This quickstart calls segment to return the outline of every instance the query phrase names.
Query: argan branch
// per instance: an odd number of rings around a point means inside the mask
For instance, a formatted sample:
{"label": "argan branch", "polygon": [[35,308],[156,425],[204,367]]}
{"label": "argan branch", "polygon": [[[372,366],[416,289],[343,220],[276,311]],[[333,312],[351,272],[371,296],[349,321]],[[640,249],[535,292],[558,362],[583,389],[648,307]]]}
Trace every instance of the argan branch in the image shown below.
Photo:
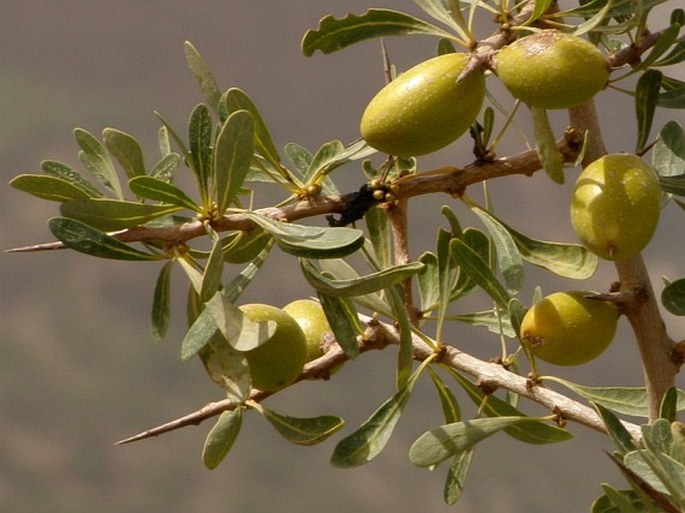
{"label": "argan branch", "polygon": [[[566,420],[580,424],[600,432],[606,433],[602,420],[593,409],[562,394],[538,385],[530,386],[529,380],[511,372],[498,364],[483,361],[459,350],[452,346],[442,346],[441,363],[472,376],[474,380],[490,389],[507,389],[546,407]],[[157,436],[191,425],[196,425],[223,412],[241,407],[240,403],[228,399],[207,404],[199,410],[117,442],[117,446]],[[360,315],[360,319],[368,324],[367,330],[359,340],[360,352],[383,349],[389,345],[399,345],[399,335],[393,327],[368,317]],[[331,345],[323,356],[307,364],[297,381],[312,379],[327,379],[333,370],[348,359],[337,343]],[[413,334],[413,345],[414,357],[422,362],[436,351],[418,336]],[[259,402],[274,394],[253,389],[248,399]],[[641,436],[640,427],[632,423],[622,422],[627,430],[637,441]]]}
{"label": "argan branch", "polygon": [[[487,180],[504,176],[520,174],[530,176],[541,169],[541,164],[536,150],[527,150],[509,157],[504,157],[482,164],[470,164],[463,168],[448,166],[403,177],[396,181],[393,188],[394,199],[401,200],[420,195],[441,192],[459,196],[469,186]],[[281,207],[271,207],[255,210],[255,213],[281,221],[290,222],[305,218],[334,213],[342,213],[346,205],[354,193],[326,196],[321,195],[292,203]],[[169,244],[182,244],[194,238],[207,235],[202,221],[197,220],[182,224],[165,227],[139,226],[112,234],[118,240],[125,243],[145,241],[157,241]],[[218,232],[237,230],[248,231],[257,227],[248,216],[241,213],[229,213],[219,220],[212,223],[212,228]],[[569,132],[557,143],[565,162],[574,162],[581,149],[582,136],[578,133]],[[60,242],[50,242],[5,250],[9,252],[29,252],[64,249],[64,244]]]}

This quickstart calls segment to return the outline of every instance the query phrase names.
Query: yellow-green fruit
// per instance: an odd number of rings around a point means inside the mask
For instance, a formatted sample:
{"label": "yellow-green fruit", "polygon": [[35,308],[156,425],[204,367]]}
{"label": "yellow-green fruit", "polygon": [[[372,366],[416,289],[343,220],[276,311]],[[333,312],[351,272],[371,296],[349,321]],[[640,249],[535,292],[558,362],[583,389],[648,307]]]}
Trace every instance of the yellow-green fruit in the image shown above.
{"label": "yellow-green fruit", "polygon": [[311,361],[323,355],[323,344],[325,335],[333,333],[320,303],[310,299],[294,300],[282,309],[294,318],[304,332],[307,343],[307,362]]}
{"label": "yellow-green fruit", "polygon": [[598,48],[582,38],[554,30],[545,30],[519,39],[502,49],[495,57],[495,65],[496,73],[514,97],[531,106],[547,109],[560,109],[572,107],[588,100],[605,87],[609,76],[610,68],[606,59]]}
{"label": "yellow-green fruit", "polygon": [[485,81],[483,72],[479,70],[469,73],[459,81],[457,80],[471,57],[462,53],[450,53],[433,58],[421,63],[402,74],[383,88],[371,101],[363,114],[361,122],[361,133],[368,144],[384,153],[406,157],[426,154],[441,149],[454,141],[466,131],[474,121],[480,110],[485,94]]}
{"label": "yellow-green fruit", "polygon": [[575,184],[570,207],[571,222],[575,231],[581,242],[593,252],[602,258],[615,261],[628,259],[640,252],[651,240],[659,220],[661,201],[661,191],[657,174],[652,167],[639,157],[627,154],[611,154],[598,159],[586,167],[579,175]]}
{"label": "yellow-green fruit", "polygon": [[244,353],[249,366],[253,386],[264,391],[276,391],[294,382],[302,370],[305,363],[307,352],[307,345],[304,333],[296,321],[288,314],[282,310],[272,306],[263,304],[247,304],[239,307],[241,311],[251,320],[256,322],[267,321],[274,321],[277,327],[273,336],[261,345],[254,349]]}
{"label": "yellow-green fruit", "polygon": [[531,350],[535,356],[550,363],[567,366],[583,364],[599,356],[610,344],[615,334],[620,311],[614,303],[586,298],[591,292],[579,291],[553,293],[531,307],[522,320],[520,331],[521,339]]}

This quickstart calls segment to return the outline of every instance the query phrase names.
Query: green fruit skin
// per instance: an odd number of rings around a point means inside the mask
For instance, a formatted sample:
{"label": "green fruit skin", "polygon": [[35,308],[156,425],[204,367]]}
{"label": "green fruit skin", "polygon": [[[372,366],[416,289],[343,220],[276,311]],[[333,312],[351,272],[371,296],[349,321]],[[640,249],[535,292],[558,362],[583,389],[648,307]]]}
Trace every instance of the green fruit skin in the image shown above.
{"label": "green fruit skin", "polygon": [[322,307],[318,302],[310,299],[302,299],[291,302],[282,309],[294,318],[304,333],[307,341],[307,362],[311,361],[323,355],[323,349],[324,337],[332,332]]}
{"label": "green fruit skin", "polygon": [[571,222],[578,237],[585,246],[601,258],[614,261],[629,259],[640,252],[650,241],[656,229],[660,215],[661,203],[661,190],[657,173],[642,159],[636,156],[627,154],[611,154],[598,159],[586,167],[579,175],[575,184],[570,207]]}
{"label": "green fruit skin", "polygon": [[610,73],[610,68],[606,59],[598,48],[584,39],[554,30],[546,30],[519,39],[502,49],[495,57],[495,65],[496,73],[514,97],[533,107],[548,109],[562,109],[571,107],[587,101],[605,87]]}
{"label": "green fruit skin", "polygon": [[287,386],[295,381],[303,369],[307,354],[307,345],[304,333],[296,321],[288,314],[282,310],[269,305],[259,304],[248,304],[238,307],[251,320],[257,322],[270,320],[276,322],[277,326],[275,333],[271,338],[258,347],[244,353],[249,366],[253,387],[269,392],[276,391]]}
{"label": "green fruit skin", "polygon": [[485,80],[483,72],[479,70],[469,73],[458,82],[458,77],[469,61],[469,55],[462,53],[450,53],[427,60],[408,70],[387,85],[371,100],[362,116],[360,129],[363,137],[371,146],[382,152],[403,157],[422,155],[436,151],[453,142],[467,130],[474,121],[480,110],[485,94]]}
{"label": "green fruit skin", "polygon": [[619,311],[614,303],[587,298],[586,296],[594,293],[585,291],[570,291],[553,293],[531,307],[522,320],[520,332],[523,343],[527,345],[536,357],[553,364],[565,366],[579,365],[595,359],[607,348],[613,339],[616,331]]}

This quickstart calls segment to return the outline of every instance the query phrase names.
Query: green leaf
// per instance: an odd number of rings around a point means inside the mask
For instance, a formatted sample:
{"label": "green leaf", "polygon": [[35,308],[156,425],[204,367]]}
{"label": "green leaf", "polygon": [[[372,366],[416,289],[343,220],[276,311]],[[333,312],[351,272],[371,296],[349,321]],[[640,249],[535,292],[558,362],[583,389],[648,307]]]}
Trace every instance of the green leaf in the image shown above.
{"label": "green leaf", "polygon": [[404,386],[395,393],[392,397],[387,400],[355,431],[340,441],[337,445],[331,458],[331,462],[334,466],[342,468],[350,468],[364,465],[380,454],[390,438],[395,427],[406,405],[416,380],[430,360],[425,360],[416,370]]}
{"label": "green leaf", "polygon": [[265,122],[255,104],[245,92],[238,88],[231,88],[225,94],[219,107],[226,112],[221,111],[220,115],[225,119],[231,114],[240,110],[247,111],[250,115],[254,124],[254,147],[267,161],[271,162],[273,166],[278,166],[280,162],[280,157]]}
{"label": "green leaf", "polygon": [[665,66],[678,64],[685,61],[685,41],[681,41],[674,46],[670,53],[662,59],[655,63],[655,66]]}
{"label": "green leaf", "polygon": [[287,157],[296,169],[303,175],[305,174],[310,167],[314,156],[304,147],[294,142],[285,143],[284,152]]}
{"label": "green leaf", "polygon": [[474,449],[472,448],[461,452],[454,456],[449,468],[445,482],[443,495],[446,504],[451,505],[456,504],[464,491],[466,479],[474,453]]}
{"label": "green leaf", "polygon": [[587,279],[593,275],[598,265],[598,257],[581,245],[537,240],[528,237],[499,221],[506,228],[513,238],[524,260],[532,264],[546,269],[562,277],[573,279]]}
{"label": "green leaf", "polygon": [[249,262],[258,256],[261,252],[273,239],[268,233],[257,227],[252,230],[234,233],[227,237],[223,238],[223,248],[224,258],[227,263],[238,264]]}
{"label": "green leaf", "polygon": [[535,0],[534,8],[532,13],[530,17],[526,20],[525,24],[528,25],[532,23],[538,19],[548,10],[550,5],[552,4],[552,0]]}
{"label": "green leaf", "polygon": [[181,189],[175,185],[164,180],[150,176],[137,176],[129,180],[128,186],[132,192],[141,198],[157,201],[187,209],[197,212],[202,212],[202,208],[189,196]]}
{"label": "green leaf", "polygon": [[221,94],[217,83],[206,62],[194,45],[189,41],[184,41],[184,48],[185,58],[188,67],[198,83],[201,91],[207,100],[211,108],[216,112],[217,110]]}
{"label": "green leaf", "polygon": [[483,259],[470,247],[463,241],[459,239],[452,239],[450,242],[450,253],[455,261],[459,264],[460,268],[500,306],[505,309],[511,297],[499,282],[494,274]]}
{"label": "green leaf", "polygon": [[598,403],[591,403],[601,418],[606,428],[609,435],[613,441],[618,451],[623,455],[637,448],[636,444],[633,438],[615,414],[609,409]]}
{"label": "green leaf", "polygon": [[79,160],[90,170],[100,183],[115,193],[116,197],[122,199],[123,193],[116,170],[112,161],[108,154],[100,142],[86,130],[77,127],[74,131],[74,137],[81,150],[78,155]]}
{"label": "green leaf", "polygon": [[349,14],[343,18],[337,19],[330,15],[321,19],[317,30],[310,29],[306,32],[302,41],[302,51],[305,56],[311,56],[317,49],[326,55],[361,41],[373,38],[407,34],[425,34],[453,38],[452,34],[444,31],[433,25],[401,12],[385,9],[369,9],[364,15]]}
{"label": "green leaf", "polygon": [[223,273],[224,258],[223,257],[223,250],[220,238],[215,233],[215,239],[208,260],[203,273],[201,287],[199,295],[202,302],[208,302],[221,287],[221,280]]}
{"label": "green leaf", "polygon": [[41,168],[47,175],[59,178],[69,182],[86,193],[88,197],[103,197],[103,194],[92,184],[87,180],[78,172],[71,167],[58,161],[50,160],[45,160],[41,162]]}
{"label": "green leaf", "polygon": [[179,211],[180,207],[168,204],[150,204],[101,198],[91,198],[93,199],[74,200],[63,203],[60,210],[63,216],[79,220],[95,228],[105,231],[114,231],[133,227],[144,224],[149,221]]}
{"label": "green leaf", "polygon": [[660,132],[659,137],[653,149],[652,156],[652,164],[661,177],[681,176],[685,174],[685,133],[679,123],[675,121],[669,121],[663,127]]}
{"label": "green leaf", "polygon": [[77,220],[63,217],[57,217],[49,220],[48,225],[53,235],[69,248],[91,256],[121,260],[137,261],[144,260],[157,260],[165,257],[161,255],[154,255],[140,251],[88,225]]}
{"label": "green leaf", "polygon": [[357,338],[363,331],[356,311],[353,304],[347,298],[331,296],[317,291],[317,294],[325,315],[337,342],[347,357],[354,360],[359,354],[359,346]]}
{"label": "green leaf", "polygon": [[418,280],[419,292],[421,299],[421,308],[424,313],[428,311],[438,304],[440,296],[440,286],[438,270],[438,261],[436,255],[430,252],[425,252],[417,259],[425,266],[418,272]]}
{"label": "green leaf", "polygon": [[421,467],[430,467],[438,464],[450,457],[472,449],[479,442],[500,431],[518,424],[525,428],[541,422],[538,418],[514,416],[508,417],[480,418],[443,425],[428,431],[421,435],[412,445],[409,452],[410,461],[415,465]]}
{"label": "green leaf", "polygon": [[[678,24],[671,24],[668,28],[663,30],[659,38],[647,56],[643,57],[638,67],[645,69],[650,66],[670,48],[676,40],[678,36],[681,26]],[[672,53],[669,55],[673,55],[673,51]]]}
{"label": "green leaf", "polygon": [[564,184],[563,162],[563,158],[557,146],[556,141],[546,110],[538,107],[530,107],[534,128],[534,134],[536,142],[538,155],[544,169],[547,174],[555,183]]}
{"label": "green leaf", "polygon": [[253,153],[254,133],[254,125],[250,113],[244,110],[239,110],[232,113],[224,123],[217,137],[213,162],[213,174],[217,190],[217,205],[218,215],[223,215],[226,210],[237,196],[250,168]]}
{"label": "green leaf", "polygon": [[[319,183],[334,170],[351,161],[358,160],[376,152],[376,150],[368,145],[364,140],[360,140],[345,147],[338,139],[324,144],[317,151],[313,158],[309,168],[305,174],[305,178],[308,182]],[[332,193],[337,192],[331,182],[323,190]]]}
{"label": "green leaf", "polygon": [[173,178],[175,173],[179,166],[182,160],[180,155],[176,153],[170,153],[161,158],[153,167],[150,171],[150,177],[170,182]]}
{"label": "green leaf", "polygon": [[[478,387],[453,369],[445,368],[448,372],[459,384],[464,390],[472,401],[486,414],[491,417],[514,417],[527,418],[522,412],[507,402],[493,395],[485,396]],[[563,442],[572,438],[571,432],[541,421],[528,424],[514,424],[504,428],[506,433],[516,439],[523,442],[536,445]]]}
{"label": "green leaf", "polygon": [[645,71],[638,81],[635,93],[635,106],[638,125],[638,136],[636,146],[636,153],[640,153],[647,143],[650,133],[655,111],[663,74],[659,71],[652,69]]}
{"label": "green leaf", "polygon": [[506,285],[509,292],[514,293],[520,290],[523,285],[524,274],[521,256],[514,240],[505,226],[496,218],[486,211],[476,207],[471,208],[481,220],[488,230],[494,242],[499,266]]}
{"label": "green leaf", "polygon": [[238,408],[233,410],[223,412],[207,436],[203,449],[202,457],[204,465],[211,470],[217,467],[229,452],[233,445],[239,433],[242,422],[242,410]]}
{"label": "green leaf", "polygon": [[212,128],[212,120],[207,107],[203,104],[199,104],[194,109],[191,115],[188,125],[188,134],[190,150],[190,166],[196,176],[204,200],[208,195],[208,181],[211,170],[211,150]]}
{"label": "green leaf", "polygon": [[170,277],[174,262],[170,259],[162,268],[157,279],[154,291],[153,302],[151,316],[151,333],[153,341],[161,341],[164,337],[168,329],[170,316]]}
{"label": "green leaf", "polygon": [[184,361],[188,360],[194,356],[206,346],[210,341],[214,337],[219,333],[218,329],[210,312],[205,308],[196,318],[187,331],[181,344],[181,360]]}
{"label": "green leaf", "polygon": [[136,176],[145,174],[145,167],[143,154],[140,145],[134,137],[123,131],[112,128],[105,128],[102,133],[102,139],[105,146],[111,155],[115,158],[129,178]]}
{"label": "green leaf", "polygon": [[392,265],[392,239],[388,217],[382,210],[377,207],[373,207],[367,211],[364,217],[370,239],[373,246],[375,257],[379,267],[384,268]]}
{"label": "green leaf", "polygon": [[510,338],[515,338],[517,333],[512,326],[507,313],[493,309],[473,313],[446,315],[445,319],[447,320],[463,322],[475,326],[485,327],[491,332],[497,334],[502,334]]}
{"label": "green leaf", "polygon": [[663,290],[661,296],[661,302],[668,311],[674,315],[681,316],[685,316],[685,278],[682,278],[667,285]]}
{"label": "green leaf", "polygon": [[272,410],[267,409],[262,406],[258,410],[284,438],[291,442],[299,445],[308,446],[314,445],[323,441],[341,429],[344,425],[344,420],[335,416],[321,416],[309,418],[301,418],[282,415]]}
{"label": "green leaf", "polygon": [[226,285],[224,293],[228,301],[235,303],[247,287],[252,281],[258,272],[266,261],[271,249],[273,246],[273,239],[268,238],[266,242],[248,265],[235,277]]}
{"label": "green leaf", "polygon": [[461,413],[458,401],[452,392],[439,375],[439,374],[429,367],[427,369],[438,394],[442,407],[444,417],[446,423],[453,423],[461,420]]}
{"label": "green leaf", "polygon": [[678,395],[676,387],[670,387],[664,395],[661,402],[660,407],[660,418],[668,420],[669,422],[673,422],[676,420],[677,412],[677,407]]}
{"label": "green leaf", "polygon": [[435,19],[445,24],[458,33],[462,30],[462,27],[456,22],[443,0],[414,0],[415,3],[429,15]]}
{"label": "green leaf", "polygon": [[[321,272],[325,277],[336,280],[351,280],[358,279],[360,276],[352,266],[342,259],[325,259],[318,262]],[[392,315],[391,309],[389,304],[382,296],[382,291],[374,293],[366,294],[362,296],[355,296],[353,300],[357,304],[361,305],[370,310],[387,315]]]}
{"label": "green leaf", "polygon": [[190,152],[186,146],[182,138],[164,118],[158,111],[154,111],[154,113],[163,125],[162,127],[166,132],[166,139],[170,135],[173,140],[180,150],[184,157],[188,156]]}
{"label": "green leaf", "polygon": [[657,105],[663,108],[672,109],[685,109],[685,85],[680,85],[659,94],[657,100]]}
{"label": "green leaf", "polygon": [[93,197],[90,193],[71,182],[58,177],[46,175],[34,174],[20,174],[12,179],[9,183],[12,187],[42,199],[53,201],[62,202],[79,199],[87,199]]}
{"label": "green leaf", "polygon": [[330,279],[321,274],[310,261],[302,259],[301,264],[305,277],[310,284],[317,290],[329,295],[349,297],[366,295],[379,290],[387,288],[408,278],[419,272],[424,265],[419,262],[412,262],[395,266],[360,277],[340,280]]}
{"label": "green leaf", "polygon": [[246,215],[262,228],[273,236],[281,249],[287,253],[300,257],[317,259],[324,258],[338,258],[352,253],[361,247],[364,242],[364,234],[361,230],[344,227],[317,227],[278,222],[266,217],[250,212],[245,212]]}
{"label": "green leaf", "polygon": [[602,488],[605,494],[597,499],[592,506],[591,513],[638,513],[646,511],[642,502],[633,490],[617,490],[607,484],[601,484]]}
{"label": "green leaf", "polygon": [[[555,376],[544,376],[544,380],[557,382],[575,393],[588,400],[601,405],[619,414],[641,417],[649,417],[649,408],[645,387],[592,387],[579,385]],[[677,408],[679,412],[685,410],[685,392],[679,390]]]}
{"label": "green leaf", "polygon": [[403,388],[410,378],[413,361],[413,351],[412,328],[404,299],[404,292],[399,285],[394,285],[384,289],[391,305],[394,320],[399,332],[399,348],[397,359],[396,385],[398,389]]}

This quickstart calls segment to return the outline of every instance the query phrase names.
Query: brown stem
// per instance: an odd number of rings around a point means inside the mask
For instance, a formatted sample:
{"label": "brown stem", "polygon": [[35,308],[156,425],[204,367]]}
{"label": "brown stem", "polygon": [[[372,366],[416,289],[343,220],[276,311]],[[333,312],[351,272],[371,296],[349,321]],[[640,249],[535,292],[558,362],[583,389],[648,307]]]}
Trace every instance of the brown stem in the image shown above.
{"label": "brown stem", "polygon": [[[397,180],[393,186],[393,193],[397,201],[418,195],[442,192],[454,195],[460,195],[466,187],[486,180],[503,176],[520,174],[530,176],[542,168],[536,150],[527,150],[512,156],[500,158],[483,164],[471,164],[463,168],[448,166],[429,171],[407,176]],[[333,213],[342,213],[352,194],[331,196],[320,196],[296,202],[280,207],[273,207],[255,210],[255,213],[267,216],[280,221],[290,222],[305,218]],[[117,239],[126,243],[142,241],[157,241],[169,244],[181,244],[206,234],[205,228],[202,221],[196,220],[184,224],[162,227],[139,226],[114,234]],[[218,232],[234,230],[251,230],[256,226],[249,217],[241,213],[232,213],[213,223],[211,227]],[[580,150],[578,134],[570,132],[557,144],[566,162],[574,162]],[[26,252],[52,250],[66,248],[61,242],[52,242],[5,250],[9,252]]]}
{"label": "brown stem", "polygon": [[[642,301],[635,301],[625,312],[636,338],[641,357],[649,402],[651,420],[658,418],[661,401],[667,390],[675,384],[675,376],[679,369],[673,357],[674,341],[668,336],[643,258],[639,254],[629,260],[615,263],[620,285],[618,292],[641,292],[637,295]],[[591,101],[570,109],[570,117],[572,126],[579,131],[588,133],[588,144],[583,161],[584,167],[607,153],[595,108],[594,102]]]}
{"label": "brown stem", "polygon": [[[530,381],[524,377],[513,373],[498,364],[484,361],[458,350],[454,347],[441,345],[440,363],[472,376],[477,383],[491,390],[504,389],[514,392],[544,406],[564,420],[580,424],[602,433],[606,432],[602,420],[593,409],[559,393],[538,385],[531,386]],[[196,411],[122,440],[115,444],[122,445],[153,437],[191,425],[196,425],[223,412],[241,407],[239,403],[228,399],[210,403]],[[360,339],[360,353],[375,349],[383,349],[389,345],[399,345],[399,335],[394,327],[365,316],[359,318],[369,324],[366,332]],[[339,345],[333,344],[323,356],[307,364],[297,381],[326,378],[347,359]],[[435,349],[419,337],[413,334],[412,340],[414,357],[422,361],[434,354]],[[273,394],[253,389],[248,399],[260,402]],[[640,427],[632,423],[622,422],[629,432],[637,441],[641,436]]]}

